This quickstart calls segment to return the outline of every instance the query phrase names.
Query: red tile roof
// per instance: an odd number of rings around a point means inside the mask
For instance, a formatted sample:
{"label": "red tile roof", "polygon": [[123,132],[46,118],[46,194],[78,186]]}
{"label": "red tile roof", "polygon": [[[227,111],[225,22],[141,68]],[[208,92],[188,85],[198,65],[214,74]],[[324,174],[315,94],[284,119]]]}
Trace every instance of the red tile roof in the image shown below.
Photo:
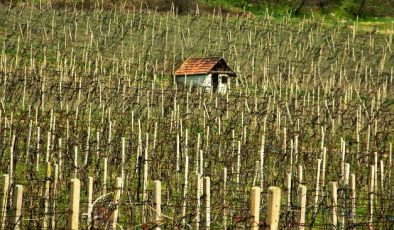
{"label": "red tile roof", "polygon": [[225,61],[222,58],[218,57],[213,57],[211,58],[188,58],[175,73],[175,75],[189,75],[206,74],[212,70],[215,66],[215,65],[221,61]]}

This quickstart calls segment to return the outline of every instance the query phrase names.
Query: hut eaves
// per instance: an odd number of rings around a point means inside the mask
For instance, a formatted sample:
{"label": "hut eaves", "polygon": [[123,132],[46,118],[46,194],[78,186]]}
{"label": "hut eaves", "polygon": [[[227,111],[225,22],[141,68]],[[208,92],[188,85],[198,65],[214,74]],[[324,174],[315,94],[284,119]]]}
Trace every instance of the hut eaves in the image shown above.
{"label": "hut eaves", "polygon": [[175,73],[175,75],[191,75],[206,74],[212,71],[217,64],[222,61],[224,61],[222,58],[218,57],[214,57],[210,58],[188,58]]}

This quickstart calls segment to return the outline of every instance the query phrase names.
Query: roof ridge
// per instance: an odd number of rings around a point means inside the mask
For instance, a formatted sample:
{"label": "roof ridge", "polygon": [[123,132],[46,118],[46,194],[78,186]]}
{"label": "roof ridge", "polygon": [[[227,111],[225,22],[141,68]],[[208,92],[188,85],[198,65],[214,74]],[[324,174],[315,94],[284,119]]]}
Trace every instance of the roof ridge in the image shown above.
{"label": "roof ridge", "polygon": [[218,63],[223,60],[225,65],[227,65],[223,58],[221,57],[214,57],[196,58],[190,57],[184,61],[178,70],[176,70],[175,74],[178,75],[186,75],[205,74],[212,70],[217,64]]}

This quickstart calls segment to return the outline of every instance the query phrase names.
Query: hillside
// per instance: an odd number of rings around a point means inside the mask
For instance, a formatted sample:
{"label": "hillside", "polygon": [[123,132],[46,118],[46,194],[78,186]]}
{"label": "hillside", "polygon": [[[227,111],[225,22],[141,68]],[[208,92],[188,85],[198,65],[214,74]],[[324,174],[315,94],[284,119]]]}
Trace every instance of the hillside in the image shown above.
{"label": "hillside", "polygon": [[376,17],[394,17],[394,1],[390,0],[311,0],[298,0],[292,1],[278,0],[274,1],[264,0],[205,0],[211,4],[221,5],[229,7],[243,8],[256,14],[264,14],[267,9],[279,15],[281,15],[287,12],[292,12],[293,15],[301,16],[306,14],[308,15],[312,13],[324,16],[351,17],[359,17],[363,18]]}
{"label": "hillside", "polygon": [[[0,174],[0,229],[156,229],[262,229],[268,226],[270,230],[289,229],[394,229],[394,167],[392,154],[394,139],[394,52],[392,22],[386,19],[378,23],[359,20],[332,20],[317,15],[301,17],[277,16],[274,9],[264,13],[251,5],[252,14],[245,13],[235,2],[219,10],[215,1],[199,5],[200,14],[191,1],[189,6],[175,2],[176,10],[166,1],[156,0],[142,5],[131,1],[120,4],[116,1],[90,2],[43,2],[32,6],[23,2],[0,6]],[[238,77],[219,82],[229,87],[225,93],[214,90],[214,72],[197,73],[212,82],[212,89],[184,84],[177,79],[189,79],[190,75],[174,76],[174,72],[189,57],[222,57]]]}
{"label": "hillside", "polygon": [[[274,16],[282,16],[291,12],[292,15],[301,17],[305,15],[309,15],[313,14],[333,18],[355,18],[357,17],[370,20],[376,17],[394,17],[394,0],[297,0],[293,1],[283,0],[277,0],[273,1],[267,0],[147,0],[143,1],[139,0],[105,0],[101,1],[89,0],[45,0],[37,1],[34,2],[41,2],[42,4],[49,3],[58,8],[68,7],[76,5],[80,8],[92,9],[96,3],[103,4],[105,8],[109,9],[116,8],[131,8],[144,6],[142,8],[159,11],[170,11],[172,6],[176,7],[179,13],[190,13],[195,11],[197,4],[201,13],[212,13],[215,8],[219,8],[225,13],[235,14],[249,12],[255,15],[264,15],[268,10]],[[31,1],[21,0],[16,1],[6,0],[0,0],[0,3],[16,5],[24,2],[31,3]]]}

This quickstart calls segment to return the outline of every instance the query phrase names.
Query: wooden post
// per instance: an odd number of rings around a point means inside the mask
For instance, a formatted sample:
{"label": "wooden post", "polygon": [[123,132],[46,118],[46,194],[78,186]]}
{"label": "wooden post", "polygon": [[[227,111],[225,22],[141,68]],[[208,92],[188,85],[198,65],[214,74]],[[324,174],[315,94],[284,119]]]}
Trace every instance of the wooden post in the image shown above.
{"label": "wooden post", "polygon": [[390,182],[391,180],[392,164],[392,152],[393,146],[392,148],[392,144],[390,141],[389,146],[389,162],[388,166],[389,168],[388,172],[389,170],[389,176],[388,174],[389,180]]}
{"label": "wooden post", "polygon": [[303,182],[303,167],[304,166],[300,165],[298,167],[298,180],[299,184],[302,184]]}
{"label": "wooden post", "polygon": [[200,199],[201,195],[201,181],[200,174],[196,174],[196,182],[197,186],[196,191],[197,192],[196,197],[197,202],[196,207],[195,227],[195,229],[199,229],[200,219],[200,209],[201,203]]}
{"label": "wooden post", "polygon": [[6,212],[8,196],[9,184],[9,176],[8,174],[4,174],[2,178],[2,187],[0,205],[0,228],[1,230],[5,229],[6,223],[5,225],[6,219]]}
{"label": "wooden post", "polygon": [[[11,185],[13,184],[14,166],[14,149],[16,135],[12,135],[11,139],[10,156],[9,173],[9,184]],[[10,196],[12,196],[12,189],[10,192]],[[10,202],[12,202],[11,200]]]}
{"label": "wooden post", "polygon": [[148,178],[148,172],[149,172],[148,168],[149,168],[148,156],[149,150],[148,152],[149,142],[149,135],[150,134],[146,133],[146,143],[143,158],[144,158],[143,163],[143,183],[142,187],[143,187],[142,195],[142,199],[143,203],[141,207],[141,221],[143,224],[146,223],[146,219],[145,214],[146,206],[145,202],[147,198],[147,194]]}
{"label": "wooden post", "polygon": [[260,167],[259,163],[260,165],[259,161],[255,161],[255,171],[253,181],[253,186],[256,186],[257,180],[258,182],[259,172],[259,167]]}
{"label": "wooden post", "polygon": [[13,203],[14,207],[14,222],[13,220],[14,228],[12,229],[17,230],[21,229],[21,220],[22,212],[23,194],[23,186],[21,185],[17,185],[15,186],[14,201]]}
{"label": "wooden post", "polygon": [[351,164],[347,163],[345,165],[345,171],[344,180],[344,184],[345,186],[349,185],[349,181],[350,169],[350,165]]}
{"label": "wooden post", "polygon": [[380,160],[380,186],[382,193],[384,190],[384,183],[385,179],[384,168],[384,164],[383,160]]}
{"label": "wooden post", "polygon": [[342,152],[341,163],[341,178],[340,183],[343,184],[344,177],[345,171],[345,165],[346,149],[346,143],[342,137],[341,139]]}
{"label": "wooden post", "polygon": [[161,183],[159,180],[155,180],[157,181],[154,181],[154,207],[155,209],[154,216],[155,226],[156,224],[155,230],[160,230],[161,218]]}
{"label": "wooden post", "polygon": [[119,213],[119,208],[120,198],[122,186],[122,179],[121,177],[117,177],[116,180],[115,191],[113,199],[113,202],[116,207],[114,211],[113,212],[110,223],[110,229],[116,230],[117,221]]}
{"label": "wooden post", "polygon": [[375,177],[374,179],[375,174],[375,170],[374,165],[371,165],[370,168],[369,189],[369,208],[368,217],[369,215],[368,222],[370,224],[372,224],[373,220],[373,215],[374,203],[373,198],[374,200],[374,187]]}
{"label": "wooden post", "polygon": [[251,194],[250,213],[251,217],[250,222],[250,229],[253,230],[258,230],[259,228],[259,220],[260,202],[260,194],[261,192],[260,187],[252,187]]}
{"label": "wooden post", "polygon": [[280,207],[281,197],[281,190],[279,187],[271,186],[268,190],[268,202],[267,207],[266,226],[266,230],[278,230],[279,222]]}
{"label": "wooden post", "polygon": [[261,140],[262,138],[261,142],[260,155],[260,168],[259,166],[260,172],[260,187],[262,188],[264,184],[264,165],[265,149],[265,136],[263,133]]}
{"label": "wooden post", "polygon": [[80,198],[80,180],[75,178],[71,179],[70,188],[70,199],[69,204],[68,229],[71,230],[78,230],[79,228],[79,218]]}
{"label": "wooden post", "polygon": [[318,160],[317,172],[316,179],[316,184],[315,195],[314,212],[314,216],[317,213],[318,209],[319,192],[319,187],[320,173],[321,161],[323,160],[319,159]]}
{"label": "wooden post", "polygon": [[224,229],[227,229],[227,211],[228,213],[227,206],[226,198],[227,192],[227,167],[223,168],[223,225]]}
{"label": "wooden post", "polygon": [[186,200],[188,188],[188,181],[189,163],[189,157],[187,154],[185,157],[185,162],[184,179],[184,186],[183,197],[182,214],[182,225],[184,226],[186,222],[186,217],[185,219],[187,206]]}
{"label": "wooden post", "polygon": [[52,206],[52,224],[51,229],[56,229],[56,206],[57,194],[58,188],[59,172],[59,168],[58,164],[54,164],[54,179],[52,191],[52,197],[53,201]]}
{"label": "wooden post", "polygon": [[205,218],[205,229],[210,229],[211,218],[210,216],[211,212],[210,199],[210,177],[204,177],[204,184],[205,190],[204,188],[205,198],[205,207],[206,211]]}
{"label": "wooden post", "polygon": [[[123,182],[125,181],[125,174],[124,170],[125,158],[126,145],[126,141],[125,137],[122,137],[121,140],[121,177]],[[122,185],[122,191],[123,189],[123,184]]]}
{"label": "wooden post", "polygon": [[51,164],[48,162],[46,162],[46,175],[45,182],[44,201],[44,216],[42,226],[45,230],[46,229],[48,228],[49,220],[49,212],[48,214],[49,208],[49,198],[50,186],[51,168]]}
{"label": "wooden post", "polygon": [[373,192],[376,193],[378,192],[378,156],[377,152],[374,152],[374,188]]}
{"label": "wooden post", "polygon": [[350,196],[351,202],[351,213],[350,218],[353,224],[355,222],[356,214],[355,201],[356,203],[356,181],[355,174],[351,174],[350,177],[350,186],[351,192]]}
{"label": "wooden post", "polygon": [[331,188],[331,196],[332,220],[333,229],[337,229],[337,182],[330,182]]}
{"label": "wooden post", "polygon": [[104,158],[103,165],[103,182],[102,191],[102,195],[105,195],[106,193],[107,176],[107,160],[108,162],[107,158]]}
{"label": "wooden post", "polygon": [[290,211],[291,211],[291,189],[292,179],[292,175],[291,173],[287,173],[287,178],[286,176],[287,180],[287,210]]}
{"label": "wooden post", "polygon": [[93,192],[93,177],[88,177],[88,207],[87,214],[88,212],[87,221],[88,229],[91,225],[92,221],[92,208]]}
{"label": "wooden post", "polygon": [[78,172],[78,147],[76,146],[74,146],[74,177],[77,178]]}
{"label": "wooden post", "polygon": [[306,207],[307,189],[305,185],[300,185],[299,188],[300,210],[298,220],[299,220],[298,227],[299,230],[304,230],[305,228],[305,219]]}
{"label": "wooden post", "polygon": [[321,182],[322,187],[324,188],[325,186],[326,168],[327,164],[327,148],[325,147],[323,147],[323,154],[322,165]]}
{"label": "wooden post", "polygon": [[241,143],[242,142],[238,141],[237,159],[236,177],[236,182],[238,188],[239,186],[240,176],[241,160]]}

